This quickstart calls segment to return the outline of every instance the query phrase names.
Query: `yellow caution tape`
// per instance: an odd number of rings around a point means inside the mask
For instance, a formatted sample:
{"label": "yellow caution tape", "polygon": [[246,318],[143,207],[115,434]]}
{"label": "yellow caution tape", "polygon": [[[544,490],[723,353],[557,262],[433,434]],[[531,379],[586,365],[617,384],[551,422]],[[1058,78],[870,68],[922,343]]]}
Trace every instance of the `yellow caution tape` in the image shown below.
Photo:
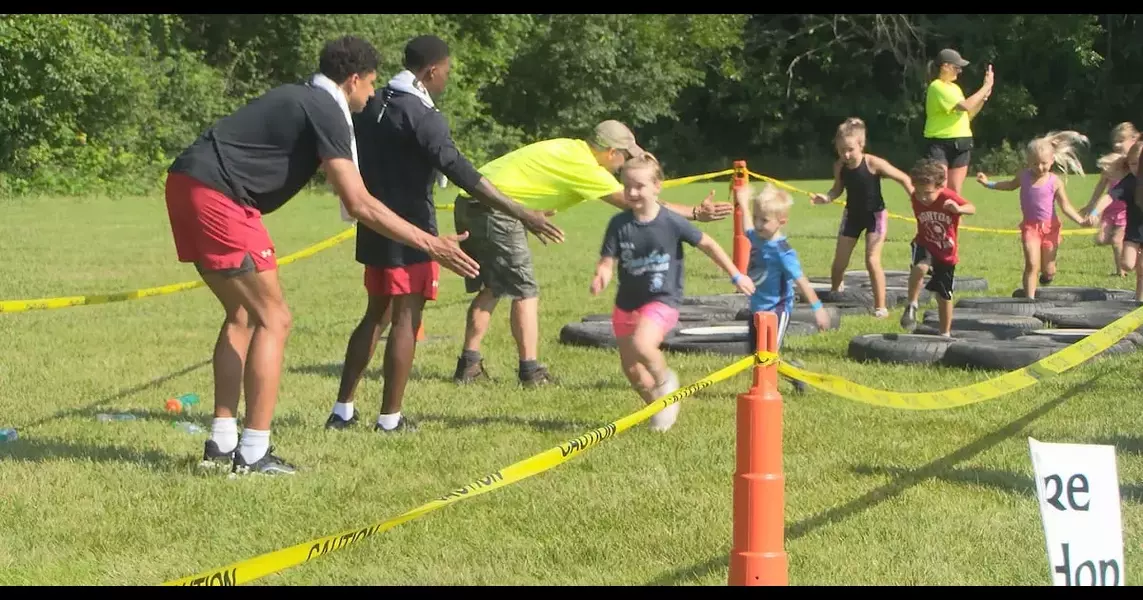
{"label": "yellow caution tape", "polygon": [[764,365],[774,364],[778,359],[777,354],[759,353],[744,358],[697,381],[657,400],[634,413],[560,444],[543,452],[491,473],[399,516],[367,526],[344,531],[168,582],[161,585],[186,585],[199,586],[240,585],[320,557],[454,503],[504,487],[553,468],[646,420],[667,406],[690,396],[716,383],[731,377],[755,364]]}
{"label": "yellow caution tape", "polygon": [[[756,178],[773,184],[790,192],[812,196],[813,193],[797,188],[786,183],[748,170],[749,175]],[[984,228],[967,225],[961,225],[958,229],[964,231],[1005,234],[1020,234],[1021,230],[1013,229]],[[1096,229],[1086,228],[1088,229],[1061,229],[1060,235],[1091,235],[1096,233]],[[899,215],[889,212],[887,217],[915,223],[915,218]],[[831,203],[845,207],[845,202],[836,199]]]}
{"label": "yellow caution tape", "polygon": [[1143,325],[1143,307],[1139,307],[1080,341],[1027,366],[994,378],[964,387],[934,392],[911,392],[907,393],[873,389],[837,377],[804,370],[785,363],[779,363],[779,373],[844,398],[881,407],[910,410],[947,410],[992,399],[1030,387],[1045,379],[1073,368],[1107,349]]}
{"label": "yellow caution tape", "polygon": [[[20,312],[24,311],[54,309],[85,305],[93,305],[137,299],[170,294],[206,286],[202,280],[197,280],[143,289],[106,294],[51,298],[31,300],[18,300],[0,301],[0,313]],[[282,258],[278,261],[278,265],[285,265],[333,246],[355,235],[355,228],[350,228],[338,234],[311,246]]]}

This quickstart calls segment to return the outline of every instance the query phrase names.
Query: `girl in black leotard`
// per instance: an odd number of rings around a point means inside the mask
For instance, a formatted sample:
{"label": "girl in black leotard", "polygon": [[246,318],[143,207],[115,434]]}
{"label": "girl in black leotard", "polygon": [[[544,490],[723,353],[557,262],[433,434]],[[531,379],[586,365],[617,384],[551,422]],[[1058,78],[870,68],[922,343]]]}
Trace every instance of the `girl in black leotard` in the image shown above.
{"label": "girl in black leotard", "polygon": [[831,290],[835,292],[842,290],[843,277],[858,239],[863,231],[866,235],[865,262],[870,277],[874,301],[874,317],[882,318],[888,317],[885,276],[881,263],[881,253],[887,230],[888,215],[881,191],[881,177],[888,177],[901,185],[909,196],[914,192],[909,176],[883,159],[865,152],[866,130],[864,122],[858,118],[849,118],[839,126],[834,140],[839,158],[835,163],[833,187],[825,194],[813,194],[812,201],[816,204],[829,204],[845,193],[846,201],[840,224],[831,272]]}
{"label": "girl in black leotard", "polygon": [[[1129,173],[1110,190],[1109,194],[1122,200],[1126,205],[1126,221],[1124,237],[1124,252],[1134,252],[1138,254],[1143,247],[1143,193],[1140,178],[1140,155],[1143,150],[1143,141],[1139,141],[1129,151],[1127,157]],[[1143,301],[1143,260],[1137,260],[1135,265],[1136,277],[1136,291],[1135,296],[1137,301]]]}

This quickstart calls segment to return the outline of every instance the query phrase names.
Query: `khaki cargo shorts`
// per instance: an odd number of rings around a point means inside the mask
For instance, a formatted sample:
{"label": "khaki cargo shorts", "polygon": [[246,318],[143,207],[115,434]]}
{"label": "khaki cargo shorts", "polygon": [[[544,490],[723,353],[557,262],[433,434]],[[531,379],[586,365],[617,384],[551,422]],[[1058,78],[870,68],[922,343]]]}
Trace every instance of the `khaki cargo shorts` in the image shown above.
{"label": "khaki cargo shorts", "polygon": [[469,231],[469,237],[460,243],[461,249],[479,263],[481,273],[476,279],[466,278],[465,283],[467,293],[476,293],[486,286],[498,298],[507,296],[516,299],[537,297],[539,292],[534,273],[532,258],[527,238],[527,231],[517,219],[490,208],[470,198],[458,195],[454,210],[454,225],[458,233]]}

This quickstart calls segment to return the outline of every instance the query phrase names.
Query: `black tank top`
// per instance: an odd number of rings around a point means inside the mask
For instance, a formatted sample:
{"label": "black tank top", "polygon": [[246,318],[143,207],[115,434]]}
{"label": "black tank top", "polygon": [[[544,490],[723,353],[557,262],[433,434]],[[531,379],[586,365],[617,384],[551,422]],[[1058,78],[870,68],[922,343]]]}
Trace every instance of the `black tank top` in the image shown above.
{"label": "black tank top", "polygon": [[846,201],[847,209],[851,211],[877,212],[886,209],[881,190],[881,176],[871,173],[866,163],[867,158],[863,157],[857,168],[849,169],[843,164],[841,168],[841,178],[846,194]]}

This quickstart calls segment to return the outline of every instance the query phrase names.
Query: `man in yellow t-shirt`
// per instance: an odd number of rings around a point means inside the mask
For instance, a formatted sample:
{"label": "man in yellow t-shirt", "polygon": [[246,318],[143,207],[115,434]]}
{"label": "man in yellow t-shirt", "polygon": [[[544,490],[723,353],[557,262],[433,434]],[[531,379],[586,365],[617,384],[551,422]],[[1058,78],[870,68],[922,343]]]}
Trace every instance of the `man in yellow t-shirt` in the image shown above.
{"label": "man in yellow t-shirt", "polygon": [[[512,328],[519,354],[519,379],[526,387],[550,382],[547,367],[538,363],[538,289],[525,230],[518,220],[460,194],[455,203],[454,216],[456,232],[468,232],[469,237],[461,243],[462,249],[480,264],[480,276],[466,280],[467,293],[478,293],[469,307],[463,352],[459,358],[454,378],[457,383],[469,383],[484,374],[479,346],[490,324],[491,314],[501,297],[512,297]],[[506,196],[534,210],[563,211],[585,201],[601,199],[620,209],[629,208],[623,196],[623,186],[615,176],[627,159],[645,154],[630,129],[618,121],[610,120],[598,124],[589,140],[562,138],[546,140],[525,146],[498,158],[477,170]],[[713,191],[696,207],[664,203],[665,207],[691,220],[708,221],[724,219],[734,211],[731,203],[713,203]]]}

